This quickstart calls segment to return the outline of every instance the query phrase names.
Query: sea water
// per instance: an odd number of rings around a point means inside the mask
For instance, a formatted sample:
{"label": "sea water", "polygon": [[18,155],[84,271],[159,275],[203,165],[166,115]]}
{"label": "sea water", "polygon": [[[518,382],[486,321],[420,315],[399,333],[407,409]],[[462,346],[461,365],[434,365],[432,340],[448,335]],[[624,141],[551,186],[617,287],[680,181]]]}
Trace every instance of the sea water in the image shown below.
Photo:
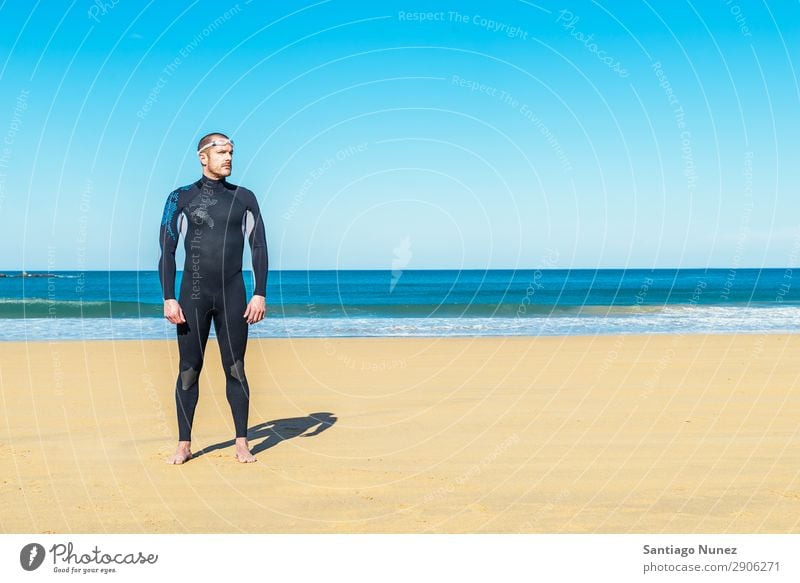
{"label": "sea water", "polygon": [[[250,327],[250,337],[505,336],[690,333],[793,333],[800,325],[800,283],[794,284],[792,269],[696,269],[521,270],[273,271],[268,275],[266,320]],[[0,340],[111,339],[175,338],[175,327],[163,319],[163,304],[157,271],[93,271],[44,273],[34,271],[26,277],[10,271],[0,278]],[[248,296],[252,291],[252,273],[244,272]]]}

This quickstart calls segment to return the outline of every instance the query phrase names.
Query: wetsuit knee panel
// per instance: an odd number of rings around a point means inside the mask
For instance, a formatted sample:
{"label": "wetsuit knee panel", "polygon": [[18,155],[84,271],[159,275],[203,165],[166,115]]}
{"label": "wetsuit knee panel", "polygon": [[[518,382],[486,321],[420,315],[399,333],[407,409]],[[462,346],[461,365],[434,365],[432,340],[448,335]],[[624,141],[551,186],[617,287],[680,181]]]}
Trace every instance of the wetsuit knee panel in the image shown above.
{"label": "wetsuit knee panel", "polygon": [[196,384],[199,375],[199,371],[194,368],[190,368],[181,371],[180,374],[182,389],[183,391],[189,390],[192,386]]}
{"label": "wetsuit knee panel", "polygon": [[230,368],[230,375],[234,378],[240,382],[244,382],[245,380],[244,365],[242,360],[236,360],[234,364]]}

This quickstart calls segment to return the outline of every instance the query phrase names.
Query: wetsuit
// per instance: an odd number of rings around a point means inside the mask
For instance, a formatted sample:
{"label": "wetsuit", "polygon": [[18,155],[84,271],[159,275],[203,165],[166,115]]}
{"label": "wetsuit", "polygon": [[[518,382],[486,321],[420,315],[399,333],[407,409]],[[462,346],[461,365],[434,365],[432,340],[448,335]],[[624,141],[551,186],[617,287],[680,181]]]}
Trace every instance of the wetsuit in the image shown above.
{"label": "wetsuit", "polygon": [[245,236],[248,230],[255,278],[254,295],[265,296],[268,264],[265,230],[255,195],[248,189],[219,180],[204,177],[193,184],[179,188],[168,195],[161,223],[159,271],[164,300],[174,299],[176,268],[175,256],[179,235],[183,232],[186,257],[178,301],[182,309],[186,322],[177,326],[180,361],[176,389],[179,441],[190,441],[193,418],[199,395],[198,378],[203,365],[205,347],[213,319],[226,377],[226,394],[232,413],[237,437],[246,437],[249,406],[249,388],[244,369],[244,360],[249,326],[243,315],[247,306],[242,270],[242,258]]}

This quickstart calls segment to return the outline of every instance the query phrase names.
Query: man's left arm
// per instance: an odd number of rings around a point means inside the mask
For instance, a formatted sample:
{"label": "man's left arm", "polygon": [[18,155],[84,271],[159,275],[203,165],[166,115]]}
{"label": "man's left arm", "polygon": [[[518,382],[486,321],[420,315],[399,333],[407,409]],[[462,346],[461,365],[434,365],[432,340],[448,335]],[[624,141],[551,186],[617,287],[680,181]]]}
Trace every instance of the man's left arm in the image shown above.
{"label": "man's left arm", "polygon": [[266,287],[268,268],[268,254],[264,224],[256,197],[253,193],[249,192],[247,209],[252,215],[254,223],[248,239],[251,250],[253,270],[255,279],[253,296],[248,304],[244,316],[248,321],[248,325],[261,321],[264,317],[266,310]]}

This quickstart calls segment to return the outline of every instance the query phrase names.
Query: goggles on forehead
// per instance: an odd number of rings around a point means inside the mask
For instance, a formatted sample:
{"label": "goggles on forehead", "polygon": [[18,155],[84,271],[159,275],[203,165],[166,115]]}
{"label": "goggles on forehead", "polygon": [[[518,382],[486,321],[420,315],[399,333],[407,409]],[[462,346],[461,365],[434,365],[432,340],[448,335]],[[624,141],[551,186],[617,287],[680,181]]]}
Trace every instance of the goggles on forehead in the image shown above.
{"label": "goggles on forehead", "polygon": [[234,141],[230,139],[217,139],[219,140],[214,140],[210,142],[201,148],[197,152],[198,154],[209,148],[220,146],[224,146],[229,144],[234,147]]}

